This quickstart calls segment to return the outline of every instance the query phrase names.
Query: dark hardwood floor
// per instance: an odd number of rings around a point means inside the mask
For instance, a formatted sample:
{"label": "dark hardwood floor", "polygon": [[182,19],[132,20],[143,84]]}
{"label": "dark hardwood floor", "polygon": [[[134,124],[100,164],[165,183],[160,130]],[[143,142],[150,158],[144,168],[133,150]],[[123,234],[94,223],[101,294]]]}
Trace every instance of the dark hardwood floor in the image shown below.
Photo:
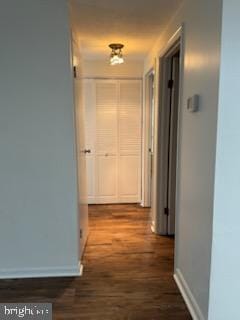
{"label": "dark hardwood floor", "polygon": [[10,280],[0,281],[0,302],[53,302],[54,320],[75,320],[79,319],[87,320],[192,320],[173,279],[173,251],[174,240],[171,238],[155,236],[150,231],[149,211],[136,205],[105,205],[103,206],[90,206],[90,233],[84,256],[84,275],[80,278],[31,279],[23,280]]}

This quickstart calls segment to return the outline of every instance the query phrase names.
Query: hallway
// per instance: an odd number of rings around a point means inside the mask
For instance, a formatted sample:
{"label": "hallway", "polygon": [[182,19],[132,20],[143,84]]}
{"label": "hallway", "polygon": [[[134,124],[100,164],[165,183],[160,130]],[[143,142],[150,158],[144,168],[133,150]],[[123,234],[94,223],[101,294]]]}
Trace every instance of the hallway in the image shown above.
{"label": "hallway", "polygon": [[149,211],[136,205],[105,205],[101,206],[90,206],[89,210],[90,218],[90,232],[84,260],[84,276],[81,291],[83,311],[81,307],[83,319],[101,319],[110,320],[114,319],[149,320],[172,320],[191,319],[173,279],[173,239],[160,237],[153,235],[150,230]]}
{"label": "hallway", "polygon": [[84,257],[84,272],[82,278],[65,278],[10,280],[0,281],[0,302],[53,302],[53,319],[58,320],[156,320],[187,320],[191,318],[173,279],[173,238],[163,238],[153,235],[150,230],[148,209],[143,209],[136,205],[102,205],[100,206],[90,206],[89,210],[90,216],[90,233]]}

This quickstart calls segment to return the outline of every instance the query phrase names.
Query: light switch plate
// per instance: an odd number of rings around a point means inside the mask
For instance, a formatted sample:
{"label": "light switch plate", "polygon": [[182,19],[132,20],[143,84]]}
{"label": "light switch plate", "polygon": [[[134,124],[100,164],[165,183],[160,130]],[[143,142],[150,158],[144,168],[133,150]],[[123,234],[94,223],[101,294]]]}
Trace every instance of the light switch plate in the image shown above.
{"label": "light switch plate", "polygon": [[193,95],[193,96],[188,98],[187,104],[187,108],[189,112],[197,112],[199,109],[199,95],[195,94],[197,95]]}

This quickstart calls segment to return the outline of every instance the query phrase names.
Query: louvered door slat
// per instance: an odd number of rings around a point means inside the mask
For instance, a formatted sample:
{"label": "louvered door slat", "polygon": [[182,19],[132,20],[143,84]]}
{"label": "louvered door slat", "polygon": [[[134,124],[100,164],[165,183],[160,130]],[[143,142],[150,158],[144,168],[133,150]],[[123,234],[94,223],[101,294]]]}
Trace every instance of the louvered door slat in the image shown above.
{"label": "louvered door slat", "polygon": [[119,150],[120,154],[139,154],[141,151],[141,112],[139,104],[138,106],[120,106],[119,109]]}

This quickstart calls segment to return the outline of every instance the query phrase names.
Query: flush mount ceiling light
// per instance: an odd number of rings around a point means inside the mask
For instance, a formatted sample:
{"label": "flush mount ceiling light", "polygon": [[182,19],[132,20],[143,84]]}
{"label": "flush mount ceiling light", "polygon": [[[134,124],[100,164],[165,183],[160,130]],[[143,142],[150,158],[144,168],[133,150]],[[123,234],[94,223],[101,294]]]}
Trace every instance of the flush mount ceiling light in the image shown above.
{"label": "flush mount ceiling light", "polygon": [[122,50],[124,46],[123,44],[117,44],[113,43],[115,44],[110,44],[109,46],[112,50],[110,57],[110,63],[111,65],[115,65],[124,63],[123,55],[122,54]]}

